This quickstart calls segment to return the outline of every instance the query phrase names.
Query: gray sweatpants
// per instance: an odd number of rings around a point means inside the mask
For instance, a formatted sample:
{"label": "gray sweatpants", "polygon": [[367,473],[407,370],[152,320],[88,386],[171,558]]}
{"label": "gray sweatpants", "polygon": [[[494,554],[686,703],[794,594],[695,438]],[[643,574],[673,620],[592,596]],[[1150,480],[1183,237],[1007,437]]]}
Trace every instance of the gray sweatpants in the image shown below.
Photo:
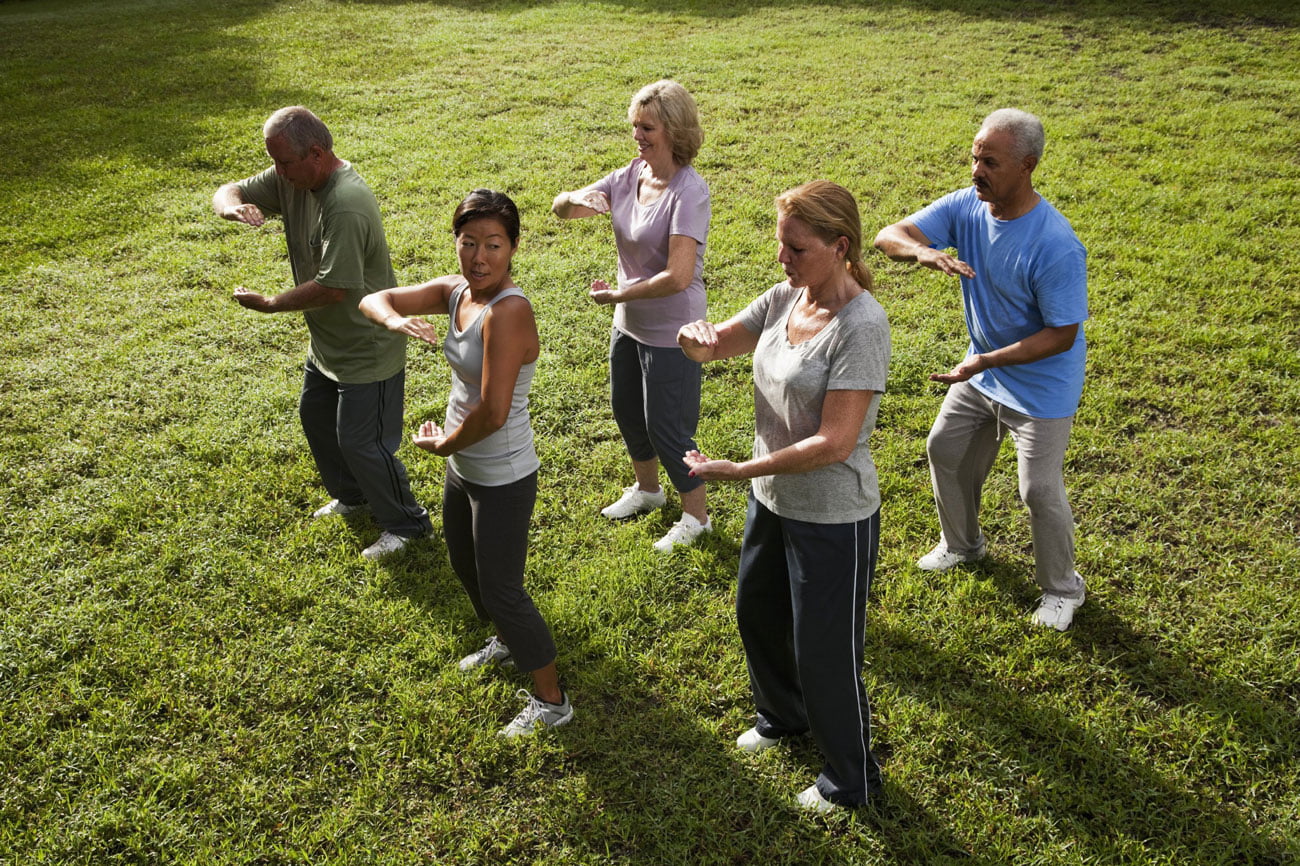
{"label": "gray sweatpants", "polygon": [[961,554],[975,553],[984,543],[979,523],[982,486],[997,455],[1004,430],[1010,432],[1017,451],[1020,496],[1029,510],[1035,560],[1036,583],[1046,592],[1077,599],[1084,587],[1074,568],[1074,522],[1063,478],[1063,463],[1074,416],[1047,420],[1024,415],[988,398],[965,381],[951,385],[926,441],[933,488],[944,543],[951,551]]}

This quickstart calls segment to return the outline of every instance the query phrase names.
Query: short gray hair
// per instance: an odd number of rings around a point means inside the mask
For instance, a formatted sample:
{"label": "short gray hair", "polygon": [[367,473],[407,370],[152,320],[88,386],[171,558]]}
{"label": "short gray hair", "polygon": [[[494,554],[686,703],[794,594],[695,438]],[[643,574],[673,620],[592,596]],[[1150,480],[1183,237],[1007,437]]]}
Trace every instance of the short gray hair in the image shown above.
{"label": "short gray hair", "polygon": [[323,121],[307,108],[300,106],[288,106],[275,111],[266,121],[263,128],[264,139],[283,137],[299,157],[305,156],[313,145],[317,145],[327,152],[332,152],[333,143],[331,134]]}
{"label": "short gray hair", "polygon": [[984,120],[980,129],[980,133],[997,131],[1009,133],[1015,142],[1014,149],[1018,159],[1031,155],[1037,160],[1041,159],[1045,142],[1045,135],[1042,123],[1035,115],[1018,109],[1004,108],[990,113]]}

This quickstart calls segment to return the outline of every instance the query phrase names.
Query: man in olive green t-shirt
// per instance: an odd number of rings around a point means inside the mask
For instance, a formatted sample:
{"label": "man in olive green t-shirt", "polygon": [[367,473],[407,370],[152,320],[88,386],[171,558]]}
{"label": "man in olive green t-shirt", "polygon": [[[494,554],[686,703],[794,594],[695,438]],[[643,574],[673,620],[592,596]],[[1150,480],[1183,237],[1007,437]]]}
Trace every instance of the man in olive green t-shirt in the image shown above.
{"label": "man in olive green t-shirt", "polygon": [[364,296],[396,285],[377,203],[372,192],[350,164],[334,155],[332,137],[324,123],[305,107],[294,106],[277,110],[264,124],[265,149],[275,164],[257,175],[219,187],[212,201],[215,212],[226,219],[260,227],[267,213],[281,215],[296,287],[271,297],[238,286],[233,299],[246,308],[265,313],[302,311],[309,329],[310,343],[299,410],[303,428],[325,487],[333,499],[314,513],[316,517],[349,513],[368,505],[384,533],[362,554],[372,560],[401,549],[407,541],[432,531],[428,513],[413,497],[406,471],[395,453],[402,439],[404,386],[405,336],[374,325],[357,308]]}

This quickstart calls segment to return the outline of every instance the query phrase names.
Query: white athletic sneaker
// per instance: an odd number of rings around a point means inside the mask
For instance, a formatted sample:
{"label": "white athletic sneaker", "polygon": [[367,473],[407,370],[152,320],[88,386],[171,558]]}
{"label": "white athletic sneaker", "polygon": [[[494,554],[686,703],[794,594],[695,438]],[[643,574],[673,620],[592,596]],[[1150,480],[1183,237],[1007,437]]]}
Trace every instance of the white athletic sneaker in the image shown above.
{"label": "white athletic sneaker", "polygon": [[635,483],[632,487],[624,488],[622,496],[615,502],[602,510],[601,514],[610,520],[621,520],[662,507],[666,501],[666,493],[662,488],[655,492],[647,492],[640,489]]}
{"label": "white athletic sneaker", "polygon": [[1075,611],[1084,604],[1086,597],[1086,591],[1082,588],[1077,598],[1064,597],[1049,593],[1044,593],[1040,600],[1040,604],[1033,616],[1033,622],[1038,625],[1054,628],[1059,631],[1065,631],[1070,628]]}
{"label": "white athletic sneaker", "polygon": [[510,739],[532,734],[540,728],[563,726],[573,719],[574,712],[567,694],[563,694],[563,701],[559,704],[551,704],[541,700],[526,689],[519,689],[518,696],[527,699],[525,707],[507,726],[500,731],[499,735]]}
{"label": "white athletic sneaker", "polygon": [[663,537],[653,545],[654,549],[662,554],[671,553],[676,545],[690,545],[702,534],[711,531],[711,521],[702,524],[692,515],[684,513],[679,521],[673,525]]}
{"label": "white athletic sneaker", "polygon": [[780,739],[766,737],[760,734],[756,727],[752,727],[737,738],[736,743],[737,748],[743,751],[756,754],[764,751],[778,744]]}
{"label": "white athletic sneaker", "polygon": [[462,671],[468,671],[494,663],[507,663],[511,661],[511,653],[508,647],[499,640],[497,636],[492,636],[483,647],[460,660],[458,667]]}
{"label": "white athletic sneaker", "polygon": [[313,513],[313,518],[320,518],[332,515],[348,515],[365,509],[365,504],[347,505],[337,499],[333,499]]}
{"label": "white athletic sneaker", "polygon": [[362,551],[362,556],[371,560],[377,560],[388,555],[402,550],[410,539],[395,534],[384,530],[377,541]]}
{"label": "white athletic sneaker", "polygon": [[826,799],[820,792],[815,783],[797,795],[798,804],[802,809],[823,814],[834,811],[838,808],[836,804]]}
{"label": "white athletic sneaker", "polygon": [[942,572],[962,563],[973,562],[983,558],[986,554],[986,545],[982,542],[977,550],[970,554],[958,554],[949,550],[945,541],[941,540],[932,550],[918,560],[916,564],[921,570]]}

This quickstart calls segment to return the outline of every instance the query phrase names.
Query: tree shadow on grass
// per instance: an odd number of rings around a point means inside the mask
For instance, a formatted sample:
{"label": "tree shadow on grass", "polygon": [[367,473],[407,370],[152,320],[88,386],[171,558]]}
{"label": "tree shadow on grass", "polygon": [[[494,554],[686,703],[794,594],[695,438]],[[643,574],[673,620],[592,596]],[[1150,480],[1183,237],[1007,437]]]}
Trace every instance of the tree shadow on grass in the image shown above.
{"label": "tree shadow on grass", "polygon": [[[1057,830],[1060,844],[1103,861],[1115,854],[1109,843],[1117,838],[1140,840],[1149,852],[1180,861],[1278,864],[1294,862],[1300,851],[1269,838],[1247,824],[1240,815],[1196,792],[1181,788],[1167,777],[1102,742],[1075,719],[1035,700],[1032,695],[1003,687],[961,655],[938,649],[896,629],[877,628],[870,638],[873,644],[889,648],[876,654],[873,674],[930,706],[941,709],[986,750],[1015,767],[1021,777],[1017,813],[1047,819]],[[1187,691],[1196,677],[1167,664],[1144,676],[1147,688]],[[967,771],[979,773],[980,756],[970,755]],[[1278,709],[1270,724],[1285,724]],[[964,764],[968,757],[958,754],[953,760]]]}
{"label": "tree shadow on grass", "polygon": [[[1193,5],[1171,0],[1137,5],[1116,0],[1087,0],[1066,5],[1049,2],[1025,3],[1020,0],[995,0],[977,3],[972,0],[828,0],[815,5],[846,9],[866,9],[887,17],[891,9],[909,9],[969,15],[990,19],[1028,20],[1039,17],[1114,20],[1118,18],[1134,18],[1164,23],[1185,22],[1206,26],[1227,26],[1251,24],[1280,27],[1293,25],[1299,16],[1289,4],[1275,0],[1211,0]],[[765,8],[788,8],[791,4],[782,0],[711,2],[703,3],[692,0],[613,0],[613,4],[629,10],[721,19],[760,15]],[[524,2],[520,0],[438,0],[437,6],[503,13],[524,12],[543,5],[560,5],[559,0]],[[410,5],[410,0],[357,0],[370,5]]]}

